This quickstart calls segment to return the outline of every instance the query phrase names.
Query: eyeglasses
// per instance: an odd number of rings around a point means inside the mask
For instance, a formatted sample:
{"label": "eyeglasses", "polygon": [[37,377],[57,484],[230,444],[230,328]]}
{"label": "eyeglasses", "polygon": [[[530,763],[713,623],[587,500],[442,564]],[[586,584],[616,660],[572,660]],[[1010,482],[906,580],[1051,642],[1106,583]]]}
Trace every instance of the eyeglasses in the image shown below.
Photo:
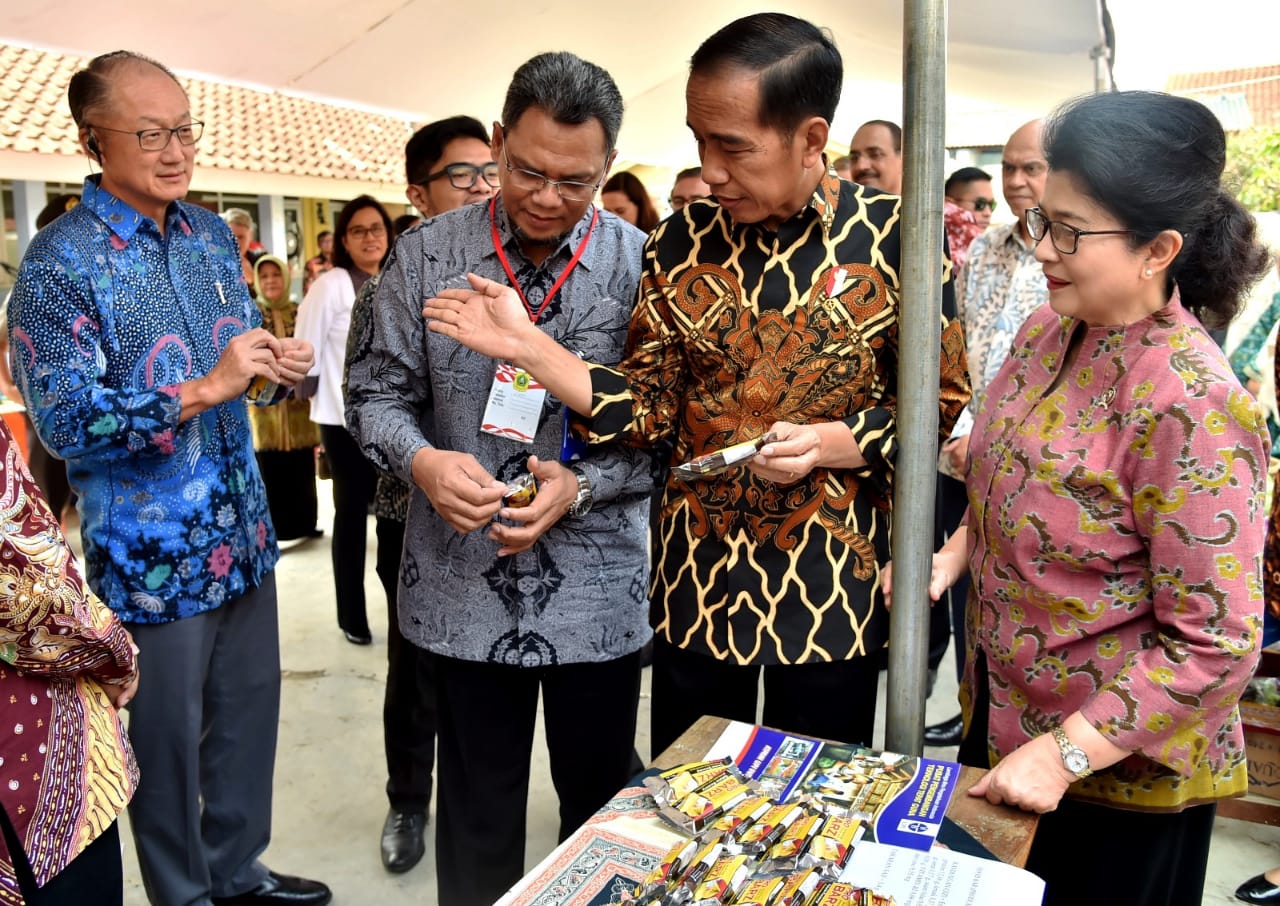
{"label": "eyeglasses", "polygon": [[1134,234],[1135,230],[1081,230],[1062,222],[1048,219],[1037,206],[1026,210],[1025,221],[1028,232],[1037,243],[1048,234],[1054,247],[1060,254],[1071,255],[1076,253],[1080,236],[1097,235]]}
{"label": "eyeglasses", "polygon": [[386,235],[386,227],[381,223],[377,223],[367,227],[359,226],[349,227],[346,232],[351,237],[360,242],[367,237],[371,237],[378,238]]}
{"label": "eyeglasses", "polygon": [[427,175],[420,184],[424,185],[442,178],[448,177],[450,185],[456,189],[464,190],[472,188],[475,184],[478,178],[482,178],[487,185],[494,188],[499,187],[499,175],[497,163],[490,162],[479,166],[467,163],[458,163],[450,164],[438,171]]}
{"label": "eyeglasses", "polygon": [[708,197],[704,195],[696,195],[686,196],[672,195],[668,200],[673,211],[677,211],[681,210],[687,205],[695,201]]}
{"label": "eyeglasses", "polygon": [[592,183],[570,180],[553,180],[538,172],[511,166],[505,144],[503,148],[504,164],[509,174],[513,186],[521,191],[539,192],[549,185],[554,186],[560,198],[566,201],[575,202],[591,201],[603,180],[603,172],[600,181]]}
{"label": "eyeglasses", "polygon": [[998,206],[998,202],[994,199],[978,198],[972,201],[973,207],[976,212],[981,212],[987,210],[994,212]]}
{"label": "eyeglasses", "polygon": [[188,146],[194,145],[201,137],[204,123],[197,121],[193,121],[181,126],[169,129],[161,128],[134,131],[117,129],[101,126],[92,126],[91,128],[123,134],[131,134],[136,136],[142,151],[160,151],[168,146],[172,138],[176,137],[181,145]]}

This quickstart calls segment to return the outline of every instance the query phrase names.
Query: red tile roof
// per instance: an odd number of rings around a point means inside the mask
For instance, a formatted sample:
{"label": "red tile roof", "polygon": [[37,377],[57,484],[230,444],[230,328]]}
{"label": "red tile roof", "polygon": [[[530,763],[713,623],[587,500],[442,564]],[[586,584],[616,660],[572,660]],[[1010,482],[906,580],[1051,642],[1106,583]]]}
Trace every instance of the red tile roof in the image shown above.
{"label": "red tile roof", "polygon": [[1243,95],[1254,126],[1280,127],[1280,65],[1265,66],[1207,72],[1178,74],[1170,77],[1166,83],[1165,90],[1171,93],[1202,99],[1227,95]]}
{"label": "red tile roof", "polygon": [[[197,152],[197,167],[285,177],[306,177],[402,187],[404,178],[403,150],[415,124],[395,117],[237,85],[179,77],[191,100],[193,115],[207,124]],[[0,43],[0,82],[12,99],[0,112],[0,151],[69,156],[80,156],[76,133],[66,102],[66,89],[72,74],[88,62],[86,58]],[[349,194],[334,186],[335,197]]]}

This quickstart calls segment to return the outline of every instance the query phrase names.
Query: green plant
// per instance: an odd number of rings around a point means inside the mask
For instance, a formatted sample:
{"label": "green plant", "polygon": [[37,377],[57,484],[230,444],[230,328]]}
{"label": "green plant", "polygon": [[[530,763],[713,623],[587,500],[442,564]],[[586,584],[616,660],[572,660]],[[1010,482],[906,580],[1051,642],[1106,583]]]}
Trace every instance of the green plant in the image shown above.
{"label": "green plant", "polygon": [[1236,194],[1243,205],[1251,211],[1280,211],[1280,129],[1259,127],[1228,134],[1227,144],[1227,162],[1223,185]]}

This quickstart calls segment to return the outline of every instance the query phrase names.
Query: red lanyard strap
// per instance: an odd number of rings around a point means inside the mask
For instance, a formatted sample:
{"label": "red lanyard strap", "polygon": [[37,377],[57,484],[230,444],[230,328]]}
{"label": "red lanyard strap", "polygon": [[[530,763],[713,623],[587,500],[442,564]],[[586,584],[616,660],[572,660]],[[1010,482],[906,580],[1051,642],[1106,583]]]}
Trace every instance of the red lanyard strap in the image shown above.
{"label": "red lanyard strap", "polygon": [[592,235],[599,216],[599,210],[592,205],[592,217],[586,234],[575,250],[568,264],[555,281],[536,312],[532,308],[516,278],[502,244],[496,223],[496,209],[497,195],[490,199],[490,215],[492,239],[495,251],[506,274],[512,288],[516,291],[532,321],[535,325],[545,310],[579,262]]}

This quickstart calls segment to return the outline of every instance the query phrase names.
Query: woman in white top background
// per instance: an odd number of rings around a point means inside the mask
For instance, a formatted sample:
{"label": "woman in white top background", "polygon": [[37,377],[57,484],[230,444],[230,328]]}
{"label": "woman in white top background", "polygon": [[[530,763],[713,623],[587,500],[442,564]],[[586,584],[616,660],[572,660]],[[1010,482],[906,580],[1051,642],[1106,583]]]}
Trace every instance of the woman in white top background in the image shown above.
{"label": "woman in white top background", "polygon": [[365,603],[364,577],[368,514],[376,486],[376,473],[344,426],[343,373],[351,311],[356,295],[366,280],[378,274],[390,249],[391,219],[380,203],[364,194],[346,204],[337,218],[332,268],[314,281],[301,304],[295,335],[312,343],[316,357],[311,374],[319,379],[311,402],[311,419],[318,424],[331,476],[335,512],[332,536],[332,557],[339,627],[349,642],[362,645],[371,643]]}

